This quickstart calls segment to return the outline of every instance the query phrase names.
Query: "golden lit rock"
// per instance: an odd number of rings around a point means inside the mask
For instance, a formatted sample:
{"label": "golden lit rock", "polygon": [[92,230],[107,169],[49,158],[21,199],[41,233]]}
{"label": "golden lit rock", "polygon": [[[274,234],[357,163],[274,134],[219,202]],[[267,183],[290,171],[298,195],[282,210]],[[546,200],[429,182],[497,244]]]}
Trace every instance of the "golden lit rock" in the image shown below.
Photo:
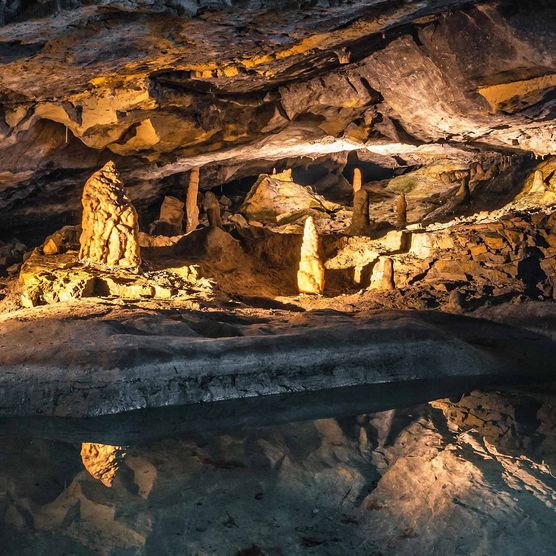
{"label": "golden lit rock", "polygon": [[305,223],[302,246],[301,247],[301,257],[297,274],[298,291],[301,293],[322,295],[324,288],[324,267],[320,259],[318,252],[318,235],[312,217],[308,216]]}
{"label": "golden lit rock", "polygon": [[141,263],[140,249],[138,241],[138,214],[126,195],[114,162],[108,162],[105,166],[91,176],[85,184],[82,197],[83,211],[79,259],[86,264],[103,267],[117,267],[132,271],[137,271]]}
{"label": "golden lit rock", "polygon": [[362,186],[362,177],[361,170],[358,168],[354,168],[353,175],[353,185],[352,185],[354,197],[357,192],[361,190]]}
{"label": "golden lit rock", "polygon": [[197,197],[198,197],[199,179],[199,168],[193,168],[190,172],[189,181],[186,199],[186,234],[196,229],[199,223],[199,211]]}
{"label": "golden lit rock", "polygon": [[98,480],[107,487],[111,487],[115,477],[126,455],[125,447],[94,443],[82,443],[81,450],[81,458],[84,466],[91,476]]}

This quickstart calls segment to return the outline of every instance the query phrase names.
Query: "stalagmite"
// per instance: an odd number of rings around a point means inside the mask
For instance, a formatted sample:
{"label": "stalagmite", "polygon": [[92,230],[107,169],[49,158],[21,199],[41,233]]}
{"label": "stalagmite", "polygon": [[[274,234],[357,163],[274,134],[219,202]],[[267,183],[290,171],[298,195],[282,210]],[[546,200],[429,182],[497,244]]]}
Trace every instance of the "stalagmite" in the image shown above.
{"label": "stalagmite", "polygon": [[297,275],[298,289],[300,293],[322,295],[324,288],[324,267],[319,257],[318,250],[318,235],[312,217],[308,216],[305,222],[302,246],[301,247],[301,257]]}
{"label": "stalagmite", "polygon": [[107,487],[111,487],[118,470],[126,455],[125,448],[121,446],[117,446],[94,443],[82,443],[81,452],[82,463],[91,476],[100,481]]}
{"label": "stalagmite", "polygon": [[197,202],[199,182],[199,168],[193,168],[190,172],[186,201],[186,234],[196,229],[199,223],[199,210]]}
{"label": "stalagmite", "polygon": [[138,217],[135,209],[126,195],[114,163],[110,161],[88,179],[84,187],[82,199],[83,208],[82,227],[79,258],[83,263],[105,267],[118,267],[132,271],[137,271],[141,263],[140,249],[138,241]]}
{"label": "stalagmite", "polygon": [[210,191],[205,194],[203,202],[203,207],[207,213],[210,228],[222,228],[222,223],[220,211],[220,205],[218,200],[214,194]]}
{"label": "stalagmite", "polygon": [[394,273],[393,260],[388,257],[380,257],[372,269],[371,281],[369,289],[376,290],[386,290],[386,291],[395,289]]}
{"label": "stalagmite", "polygon": [[369,200],[368,191],[361,189],[354,194],[354,200],[352,218],[352,222],[348,230],[349,235],[365,235],[370,231],[369,218]]}
{"label": "stalagmite", "polygon": [[361,170],[358,168],[354,168],[353,175],[353,191],[354,199],[356,193],[361,190],[362,186],[362,177]]}
{"label": "stalagmite", "polygon": [[529,192],[530,193],[544,193],[547,189],[545,185],[544,180],[543,172],[540,170],[536,170],[534,174],[533,184]]}
{"label": "stalagmite", "polygon": [[405,194],[401,193],[396,200],[396,226],[399,228],[405,228],[407,224],[407,204]]}

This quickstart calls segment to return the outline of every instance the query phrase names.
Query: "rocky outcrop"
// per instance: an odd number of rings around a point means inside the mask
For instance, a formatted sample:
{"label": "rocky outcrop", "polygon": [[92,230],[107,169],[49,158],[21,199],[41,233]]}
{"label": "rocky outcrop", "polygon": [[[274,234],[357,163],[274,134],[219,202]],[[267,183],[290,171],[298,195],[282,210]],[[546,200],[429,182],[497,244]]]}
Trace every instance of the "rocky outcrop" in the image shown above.
{"label": "rocky outcrop", "polygon": [[401,384],[429,380],[450,392],[454,385],[464,383],[468,387],[523,378],[528,381],[550,377],[555,373],[556,353],[552,340],[526,330],[461,316],[432,313],[387,313],[352,315],[328,311],[314,311],[298,314],[285,326],[281,315],[274,319],[266,312],[264,324],[226,316],[219,321],[219,312],[167,316],[161,312],[138,313],[133,308],[120,314],[113,311],[102,317],[98,316],[98,307],[69,305],[41,308],[41,327],[32,320],[20,320],[17,314],[0,322],[0,344],[13,347],[1,352],[2,416],[38,416],[80,417],[114,414],[138,409],[186,405],[192,411],[202,405],[226,401],[232,406],[225,411],[239,411],[248,400],[263,404],[258,413],[279,394],[291,394],[294,408],[298,394],[318,391],[333,398],[345,388],[377,384]]}
{"label": "rocky outcrop", "polygon": [[82,201],[83,206],[82,229],[80,240],[81,248],[79,254],[80,261],[94,266],[125,269],[131,271],[137,271],[141,263],[140,249],[138,241],[138,217],[135,209],[126,195],[114,163],[110,162],[90,177],[84,186]]}

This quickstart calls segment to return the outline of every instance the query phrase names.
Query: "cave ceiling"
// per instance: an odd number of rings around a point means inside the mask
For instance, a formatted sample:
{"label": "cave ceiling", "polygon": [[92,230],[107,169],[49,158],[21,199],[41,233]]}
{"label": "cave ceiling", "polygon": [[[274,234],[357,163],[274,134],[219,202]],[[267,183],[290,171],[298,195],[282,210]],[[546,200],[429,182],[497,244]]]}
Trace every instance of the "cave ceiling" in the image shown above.
{"label": "cave ceiling", "polygon": [[496,153],[544,156],[556,153],[556,7],[549,0],[532,2],[439,0],[403,1],[256,2],[112,1],[91,2],[70,0],[23,2],[9,0],[0,6],[0,167],[0,207],[5,214],[0,229],[79,209],[80,190],[87,175],[111,158],[116,161],[132,197],[139,202],[156,198],[163,182],[200,165],[202,189],[267,170],[279,162],[344,156],[353,150],[360,159],[391,167],[422,164],[434,158],[472,158]]}

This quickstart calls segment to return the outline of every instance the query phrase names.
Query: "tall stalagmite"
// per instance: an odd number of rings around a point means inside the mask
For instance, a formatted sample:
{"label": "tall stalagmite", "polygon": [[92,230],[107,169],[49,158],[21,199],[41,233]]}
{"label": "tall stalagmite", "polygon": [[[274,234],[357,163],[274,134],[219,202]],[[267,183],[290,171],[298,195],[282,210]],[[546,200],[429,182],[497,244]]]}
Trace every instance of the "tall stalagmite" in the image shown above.
{"label": "tall stalagmite", "polygon": [[190,172],[189,181],[186,199],[186,234],[196,229],[199,223],[199,210],[197,202],[199,183],[199,168],[192,168]]}
{"label": "tall stalagmite", "polygon": [[396,226],[399,228],[405,228],[407,224],[407,203],[405,194],[401,193],[396,200]]}
{"label": "tall stalagmite", "polygon": [[353,175],[353,191],[354,197],[357,192],[361,190],[362,186],[362,177],[361,170],[358,168],[354,168]]}
{"label": "tall stalagmite", "polygon": [[322,295],[324,288],[324,267],[320,259],[318,252],[318,235],[312,217],[308,216],[305,222],[302,246],[301,247],[301,257],[297,275],[298,289],[299,293]]}
{"label": "tall stalagmite", "polygon": [[83,211],[79,259],[88,264],[104,267],[118,267],[132,271],[137,271],[141,263],[140,249],[138,241],[138,217],[135,209],[126,195],[114,163],[110,160],[105,166],[91,176],[85,184],[82,197]]}
{"label": "tall stalagmite", "polygon": [[352,219],[352,222],[347,232],[352,235],[364,235],[368,234],[370,230],[369,215],[369,196],[367,191],[363,189],[359,189],[354,195]]}

